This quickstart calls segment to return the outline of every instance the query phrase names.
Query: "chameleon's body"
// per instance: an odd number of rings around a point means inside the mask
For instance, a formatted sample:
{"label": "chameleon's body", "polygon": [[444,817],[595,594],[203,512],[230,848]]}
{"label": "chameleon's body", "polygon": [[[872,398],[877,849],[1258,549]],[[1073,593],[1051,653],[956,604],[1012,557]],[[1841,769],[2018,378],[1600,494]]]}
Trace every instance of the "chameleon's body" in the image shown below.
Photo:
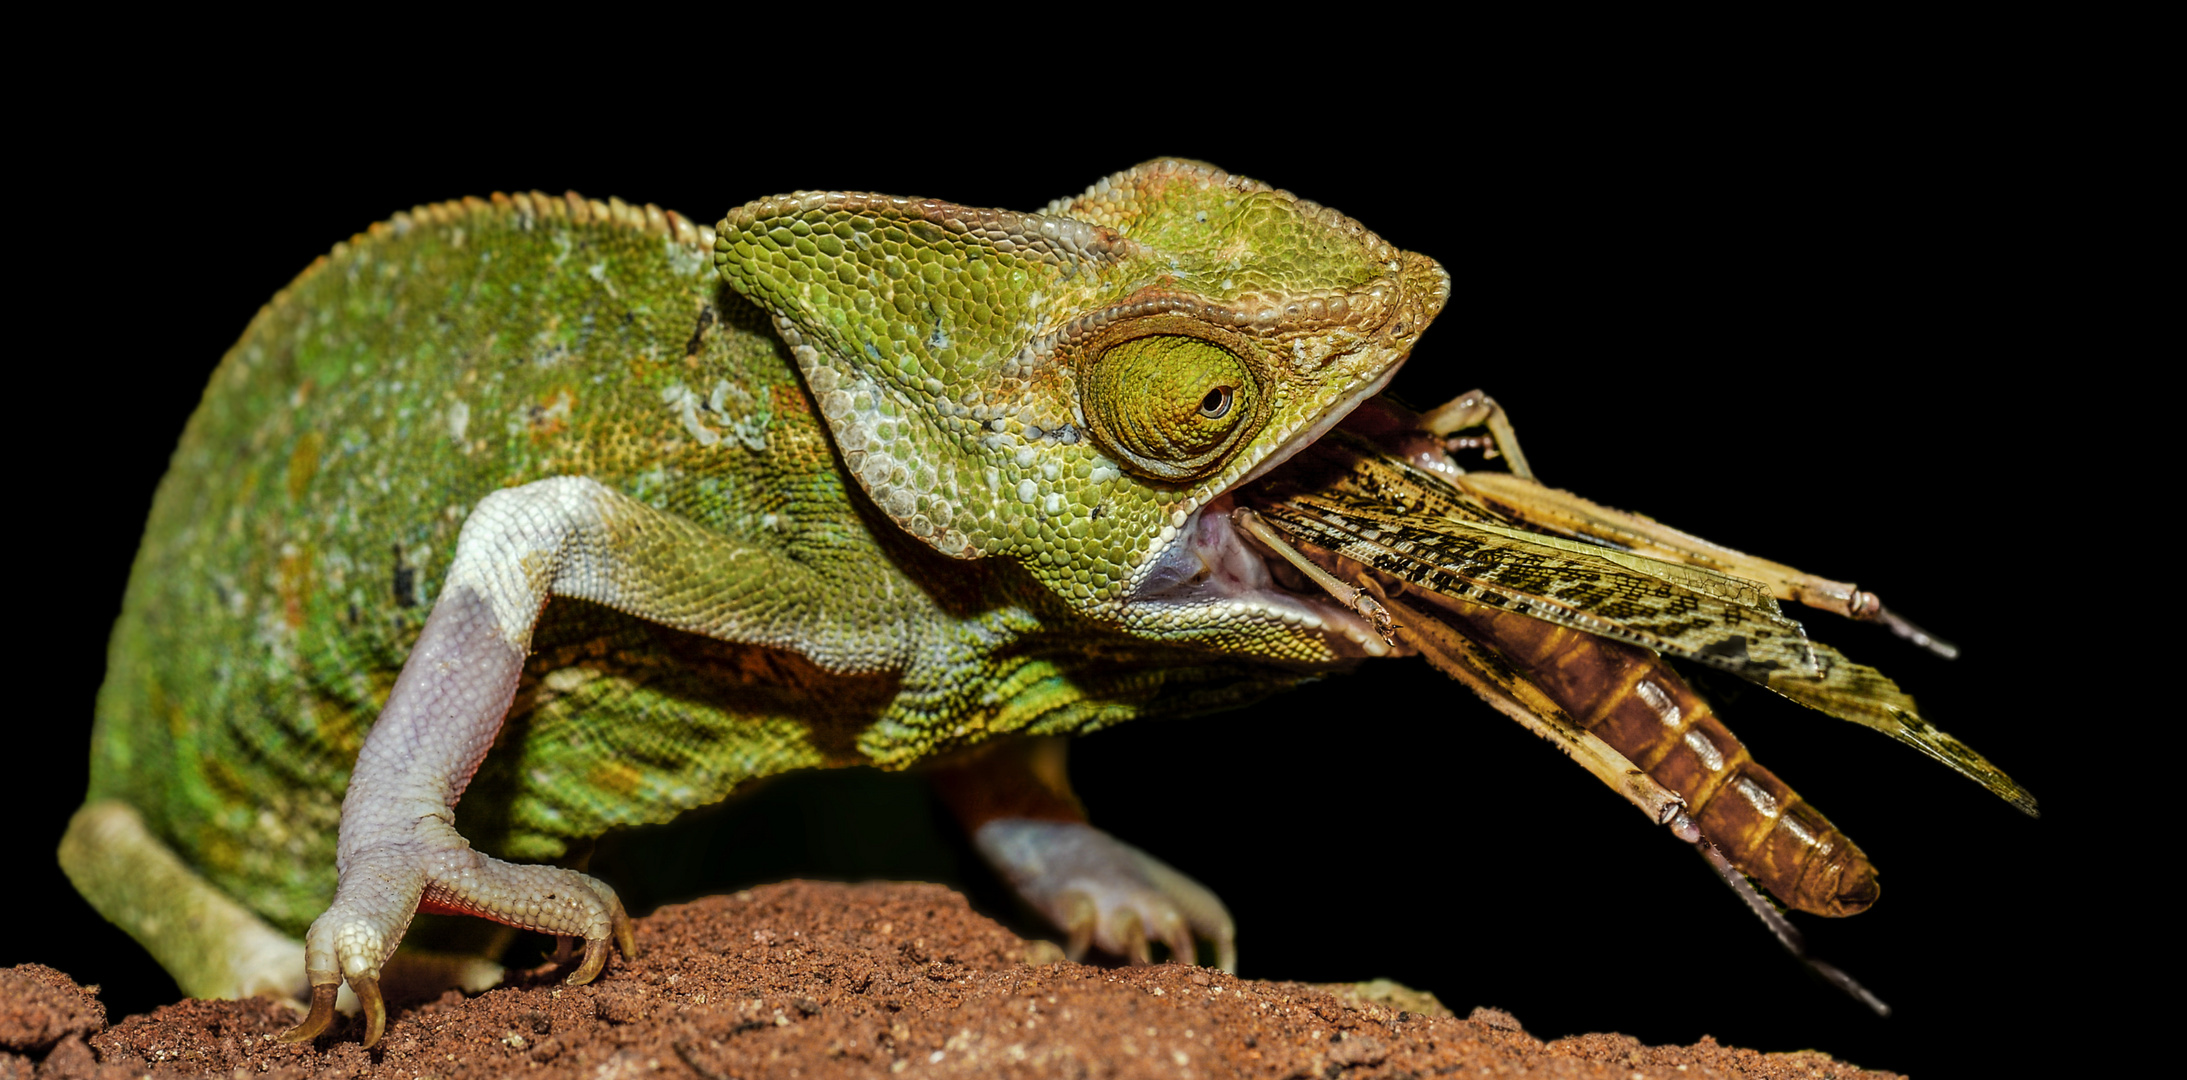
{"label": "chameleon's body", "polygon": [[551,605],[504,743],[460,805],[463,830],[486,850],[520,860],[555,860],[569,842],[718,801],[743,781],[791,769],[852,763],[898,766],[998,732],[1072,732],[1153,711],[1221,706],[1283,685],[1283,673],[1262,666],[1183,665],[1068,611],[1048,591],[1001,561],[954,561],[926,551],[856,505],[784,346],[758,310],[720,284],[703,239],[584,210],[558,198],[435,210],[345,245],[268,305],[217,371],[154,504],[99,699],[91,798],[126,798],[207,878],[290,933],[301,933],[332,897],[335,830],[346,777],[448,570],[463,519],[485,493],[556,475],[586,475],[734,539],[788,554],[814,574],[809,601],[846,614],[828,672],[796,650],[712,642],[587,604]]}
{"label": "chameleon's body", "polygon": [[[338,246],[265,307],[215,373],[154,502],[98,700],[90,793],[61,855],[79,890],[152,949],[191,994],[304,991],[291,942],[326,910],[374,829],[343,816],[390,802],[366,791],[367,733],[402,711],[399,673],[492,671],[512,649],[506,728],[489,690],[454,756],[426,769],[405,745],[381,773],[427,775],[437,794],[388,820],[449,816],[479,851],[523,862],[556,860],[571,842],[718,801],[745,781],[791,769],[857,763],[898,768],[1006,734],[1069,734],[1133,717],[1224,708],[1385,648],[1336,606],[1207,594],[1174,567],[1190,513],[1379,389],[1448,293],[1442,269],[1311,203],[1194,164],[1160,163],[1111,178],[1045,218],[870,196],[796,195],[745,206],[716,232],[654,209],[533,195],[422,208]],[[313,952],[312,984],[373,978],[413,909],[495,914],[432,883],[371,909],[389,914],[366,948],[342,938],[339,977]],[[497,621],[456,660],[419,661],[430,612],[459,610]],[[1202,378],[1218,379],[1222,410],[1185,385],[1182,412],[1131,412],[1149,380]],[[504,540],[567,508],[590,532],[503,559]],[[565,925],[502,919],[605,942],[602,907]],[[222,956],[221,935],[257,935],[274,959]],[[454,724],[445,705],[426,705],[425,739]],[[1190,944],[1175,916],[1161,941]]]}

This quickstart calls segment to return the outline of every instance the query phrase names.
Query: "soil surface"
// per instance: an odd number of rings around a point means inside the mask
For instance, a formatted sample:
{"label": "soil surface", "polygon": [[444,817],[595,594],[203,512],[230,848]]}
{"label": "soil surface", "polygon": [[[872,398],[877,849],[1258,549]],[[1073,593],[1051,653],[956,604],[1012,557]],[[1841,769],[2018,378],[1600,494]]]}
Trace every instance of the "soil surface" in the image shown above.
{"label": "soil surface", "polygon": [[0,1077],[83,1077],[619,1077],[1246,1077],[1366,1080],[1443,1076],[1885,1078],[1815,1052],[1772,1054],[1721,1046],[1706,1037],[1692,1046],[1652,1047],[1622,1035],[1592,1034],[1543,1042],[1507,1013],[1482,1007],[1459,1019],[1430,997],[1389,983],[1329,986],[1238,979],[1210,969],[1178,965],[1109,968],[1064,962],[1051,943],[1026,941],[970,909],[957,893],[932,885],[791,882],[662,909],[637,923],[638,960],[617,961],[591,986],[563,987],[552,966],[512,974],[506,985],[471,998],[452,991],[434,1001],[392,1006],[386,1039],[370,1052],[360,1047],[361,1021],[348,1017],[311,1045],[272,1042],[301,1015],[274,1001],[185,1001],[109,1025],[97,993],[40,964],[0,969]]}

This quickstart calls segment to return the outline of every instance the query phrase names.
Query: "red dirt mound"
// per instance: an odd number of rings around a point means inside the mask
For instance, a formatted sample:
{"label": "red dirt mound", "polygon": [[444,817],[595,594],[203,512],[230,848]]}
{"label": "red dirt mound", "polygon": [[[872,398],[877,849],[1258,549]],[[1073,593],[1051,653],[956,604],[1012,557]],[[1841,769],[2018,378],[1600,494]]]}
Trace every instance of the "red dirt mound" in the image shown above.
{"label": "red dirt mound", "polygon": [[530,1077],[1052,1077],[1235,1077],[1368,1080],[1455,1075],[1687,1078],[1710,1077],[1885,1077],[1815,1053],[1767,1054],[1719,1046],[1649,1047],[1619,1034],[1538,1041],[1507,1013],[1483,1008],[1460,1020],[1427,996],[1385,983],[1349,987],[1254,981],[1181,965],[1110,969],[1059,961],[1051,944],[1021,940],[937,885],[790,883],[665,908],[637,923],[639,959],[615,962],[592,986],[563,987],[551,968],[512,974],[509,984],[473,998],[452,991],[433,1002],[394,1007],[385,1041],[369,1052],[359,1045],[361,1022],[347,1018],[313,1045],[290,1046],[270,1041],[298,1018],[294,1009],[269,1001],[186,1001],[108,1025],[95,992],[40,964],[0,970],[0,1077]]}

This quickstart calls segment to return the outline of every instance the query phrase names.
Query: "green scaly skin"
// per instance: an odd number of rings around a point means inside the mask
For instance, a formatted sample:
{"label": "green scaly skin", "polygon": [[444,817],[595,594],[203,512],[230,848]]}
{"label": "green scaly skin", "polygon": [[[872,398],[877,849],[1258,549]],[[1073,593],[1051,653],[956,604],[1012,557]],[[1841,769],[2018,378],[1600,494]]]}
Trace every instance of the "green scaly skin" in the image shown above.
{"label": "green scaly skin", "polygon": [[[753,202],[710,230],[653,209],[532,195],[421,208],[335,248],[263,309],[215,373],[155,499],[98,700],[88,807],[125,805],[177,864],[165,878],[79,817],[62,859],[93,903],[148,944],[191,993],[236,992],[231,975],[160,922],[191,874],[287,936],[299,935],[334,901],[337,828],[353,765],[447,578],[465,520],[487,494],[554,477],[581,476],[711,535],[699,546],[613,552],[641,575],[696,583],[664,608],[557,600],[541,616],[504,730],[460,803],[456,826],[482,853],[545,862],[612,827],[665,821],[770,773],[852,763],[898,768],[1001,735],[1077,733],[1135,717],[1203,712],[1249,701],[1373,650],[1355,626],[1263,600],[1168,586],[1203,507],[1321,430],[1387,379],[1448,294],[1442,269],[1309,202],[1189,163],[1160,162],[1115,176],[1037,216],[875,196],[811,193]],[[1237,385],[1221,419],[1194,418],[1212,380]]]}

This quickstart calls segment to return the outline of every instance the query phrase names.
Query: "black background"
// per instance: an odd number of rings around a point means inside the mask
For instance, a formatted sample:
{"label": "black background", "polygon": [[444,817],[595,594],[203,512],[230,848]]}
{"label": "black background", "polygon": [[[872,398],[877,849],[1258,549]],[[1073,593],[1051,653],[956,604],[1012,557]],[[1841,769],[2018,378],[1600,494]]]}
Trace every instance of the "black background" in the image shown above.
{"label": "black background", "polygon": [[[1600,68],[1535,41],[1534,62],[1478,65],[1493,45],[1380,62],[1379,74],[1302,66],[1108,76],[1085,63],[982,85],[977,64],[942,77],[782,83],[772,71],[653,40],[626,67],[567,69],[547,59],[488,75],[452,51],[379,40],[319,64],[145,54],[28,120],[27,169],[51,195],[23,200],[38,280],[16,320],[58,330],[17,362],[35,380],[16,414],[40,555],[18,563],[20,603],[39,613],[17,725],[38,737],[19,766],[19,877],[39,921],[0,937],[0,964],[36,959],[101,985],[116,1017],[171,999],[172,982],[71,892],[49,855],[84,785],[83,747],[107,636],[154,484],[211,368],[260,303],[333,242],[414,203],[528,187],[654,202],[707,222],[746,199],[804,187],[859,188],[1027,210],[1158,153],[1199,157],[1331,205],[1452,270],[1455,296],[1392,389],[1419,406],[1483,385],[1508,407],[1544,480],[1823,575],[1855,580],[1966,651],[1946,663],[1869,628],[1806,612],[1810,632],[1896,677],[1937,721],[2012,773],[2044,801],[2038,822],[1886,738],[1715,679],[1721,713],[1754,752],[1860,843],[1883,871],[1883,901],[1853,920],[1801,919],[1815,952],[1858,976],[1899,1011],[1883,1021],[1803,972],[1693,855],[1566,759],[1416,661],[1379,663],[1237,713],[1104,731],[1077,744],[1072,772],[1098,824],[1180,866],[1225,896],[1238,920],[1244,975],[1333,981],[1385,976],[1437,993],[1451,1007],[1501,1006],[1540,1036],[1618,1029],[1652,1042],[1716,1039],[1766,1049],[1818,1048],[1865,1065],[1934,1074],[2039,1061],[2109,989],[2099,970],[2131,929],[2130,886],[2101,855],[2122,814],[2101,726],[2128,720],[2069,654],[2102,620],[2069,579],[2091,471],[2078,440],[2103,424],[2046,389],[2103,381],[2105,358],[2071,303],[2089,229],[2081,184],[2097,149],[2041,67],[1933,67],[1934,53]],[[709,816],[713,841],[634,836],[604,850],[597,869],[645,896],[651,858],[703,855],[715,888],[804,874],[949,880],[999,916],[1017,918],[912,781],[833,776],[788,780]]]}

